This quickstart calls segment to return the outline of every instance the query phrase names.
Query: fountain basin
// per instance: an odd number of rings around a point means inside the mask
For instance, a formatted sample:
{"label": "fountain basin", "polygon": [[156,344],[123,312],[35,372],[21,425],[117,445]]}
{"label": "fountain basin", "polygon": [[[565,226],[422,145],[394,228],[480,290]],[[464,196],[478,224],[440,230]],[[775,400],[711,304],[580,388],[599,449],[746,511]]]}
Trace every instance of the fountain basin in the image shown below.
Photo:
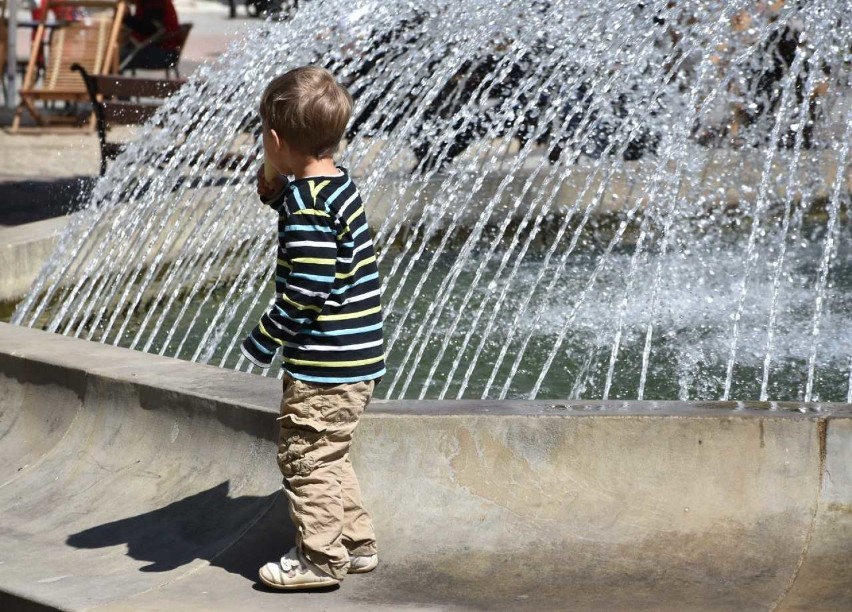
{"label": "fountain basin", "polygon": [[[579,216],[590,206],[594,215],[609,215],[645,205],[649,200],[663,197],[660,192],[649,191],[652,176],[658,169],[658,160],[650,158],[626,162],[614,169],[595,167],[595,160],[588,160],[560,170],[554,184],[550,162],[541,160],[546,151],[542,149],[527,157],[509,185],[500,189],[509,167],[485,170],[481,185],[472,202],[457,204],[463,207],[454,223],[450,219],[457,213],[456,203],[438,214],[435,206],[443,203],[447,177],[440,173],[425,180],[418,177],[414,182],[409,168],[399,167],[371,193],[366,205],[368,220],[374,235],[383,226],[403,228],[392,246],[400,246],[413,228],[434,223],[430,236],[458,224],[460,237],[480,220],[486,203],[493,202],[493,211],[485,226],[496,227],[509,215],[516,223],[527,217],[531,220],[544,203],[542,198],[535,199],[530,194],[553,193],[547,216],[550,224],[556,225],[569,213]],[[736,189],[725,178],[737,171],[743,184],[759,185],[765,150],[710,149],[699,147],[694,157],[701,160],[702,173],[694,178],[695,184],[683,185],[678,197],[689,197],[699,210],[711,210],[721,207],[745,207],[755,202],[759,191]],[[190,211],[178,220],[163,220],[163,226],[149,245],[135,254],[135,265],[144,270],[155,263],[165,265],[197,251],[183,252],[184,246],[201,227],[206,228],[217,216],[202,217],[222,207],[222,186],[195,186],[173,198],[179,207]],[[23,269],[13,281],[4,279],[0,289],[0,301],[10,301],[22,297],[56,245],[55,233],[65,229],[70,221],[66,218],[34,223],[22,236],[20,227],[7,237],[0,231],[0,247],[7,244],[16,251],[10,256],[0,250],[0,264],[26,257],[25,265],[10,269]],[[831,151],[804,151],[797,167],[797,184],[814,184],[809,196],[816,202],[822,202],[830,196],[828,188],[834,183],[837,171],[837,156]],[[782,202],[791,197],[795,200],[802,194],[788,194],[790,151],[778,151],[770,172],[768,200]],[[109,238],[107,226],[86,229],[88,244],[107,243]],[[253,214],[264,209],[256,200],[252,188],[239,187],[240,197],[244,197]],[[369,171],[371,159],[369,155],[353,172],[358,180],[364,180],[363,173]],[[204,254],[214,255],[223,244],[215,242],[202,246]],[[846,169],[843,192],[852,192],[852,169]],[[79,280],[79,267],[61,280],[64,285]],[[135,202],[125,201],[118,208],[134,206]],[[236,276],[237,270],[228,270],[224,277]],[[244,209],[234,213],[238,219],[245,215]],[[487,160],[481,159],[479,167],[487,167]],[[382,144],[379,140],[374,148],[379,151]],[[241,243],[227,245],[239,249]],[[19,243],[27,242],[24,251]]]}
{"label": "fountain basin", "polygon": [[333,593],[284,595],[253,588],[256,568],[290,548],[293,535],[278,488],[281,479],[274,461],[275,409],[280,394],[278,381],[0,324],[0,544],[2,607],[27,601],[64,609],[234,609],[280,609],[281,603],[308,609],[563,609],[569,601],[573,609],[843,609],[852,606],[852,546],[852,408],[836,404],[739,405],[732,403],[492,401],[375,401],[356,434],[353,458],[379,536],[382,564],[376,573],[349,578]]}
{"label": "fountain basin", "polygon": [[[514,172],[512,182],[501,190],[500,185],[509,171],[513,157],[506,158],[494,169],[484,154],[475,163],[485,176],[472,204],[459,199],[465,208],[457,220],[462,226],[472,226],[481,217],[485,203],[495,203],[492,224],[498,224],[507,214],[518,220],[541,206],[541,202],[532,203],[532,194],[552,194],[549,215],[560,219],[572,208],[583,211],[591,206],[594,214],[608,214],[646,205],[648,201],[671,197],[671,191],[660,185],[653,185],[653,175],[660,170],[660,161],[653,157],[624,162],[615,167],[608,163],[598,166],[596,160],[584,157],[576,164],[561,167],[554,182],[551,163],[543,160],[546,150],[540,149],[524,158],[523,166]],[[698,210],[712,210],[719,207],[737,207],[745,209],[756,202],[766,157],[770,153],[765,149],[713,149],[696,146],[691,159],[699,170],[682,184],[677,197],[693,202]],[[434,204],[444,201],[447,178],[438,173],[425,182],[418,177],[412,184],[411,172],[399,170],[390,174],[386,183],[379,186],[367,202],[369,220],[375,231],[387,217],[393,226],[410,226],[423,215],[424,209],[434,211]],[[809,195],[814,202],[828,199],[837,174],[837,158],[833,151],[808,150],[800,153],[793,184],[813,186]],[[798,204],[801,194],[798,189],[790,193],[792,151],[776,151],[768,175],[766,199],[783,202],[789,198]],[[842,190],[846,193],[852,192],[852,169],[846,168]],[[449,225],[449,219],[456,211],[454,202],[443,215],[441,227]],[[355,170],[369,171],[370,163],[368,159]],[[669,163],[666,170],[673,172],[676,165]],[[471,184],[479,177],[475,174],[468,178]],[[737,176],[737,183],[731,183],[731,176]],[[751,185],[752,189],[743,189],[741,185]]]}
{"label": "fountain basin", "polygon": [[[589,179],[594,173],[588,159],[560,174],[549,213],[534,232],[530,229],[543,201],[529,195],[550,193],[534,169],[541,160],[547,173],[551,163],[531,154],[505,190],[499,187],[506,173],[495,167],[485,174],[472,202],[448,201],[439,195],[447,175],[435,175],[421,185],[399,168],[371,191],[367,208],[374,235],[381,236],[389,335],[402,325],[401,346],[423,340],[411,319],[403,319],[407,300],[391,301],[399,283],[408,282],[400,296],[412,294],[418,277],[429,269],[431,255],[456,216],[445,255],[438,263],[429,284],[443,282],[458,254],[470,246],[481,255],[500,240],[491,262],[477,282],[476,255],[463,270],[422,356],[433,358],[444,342],[456,342],[467,332],[463,318],[453,336],[441,338],[470,283],[488,302],[450,386],[442,391],[441,376],[448,376],[450,361],[443,360],[430,384],[428,359],[423,361],[405,397],[459,395],[467,361],[479,359],[466,396],[481,397],[509,329],[516,329],[513,308],[541,269],[542,256],[554,245],[570,211],[569,230],[560,238],[550,270],[568,246],[585,208],[601,197],[554,294],[541,287],[532,304],[549,303],[533,333],[531,349],[507,392],[511,398],[527,395],[565,318],[574,317],[563,354],[540,390],[540,397],[602,397],[618,310],[595,308],[596,303],[619,304],[640,222],[634,220],[620,239],[614,256],[585,303],[574,305],[594,271],[596,260],[625,216],[615,209],[643,207],[655,165],[648,159],[623,163],[605,182]],[[135,230],[125,242],[132,245],[130,256],[98,260],[111,230],[109,221],[89,227],[81,211],[68,236],[82,235],[86,246],[60,276],[52,268],[54,299],[38,319],[26,323],[40,328],[55,324],[60,332],[235,368],[239,357],[230,340],[260,315],[272,290],[266,272],[272,259],[274,214],[257,203],[251,187],[241,185],[223,198],[219,187],[194,187],[170,196],[178,199],[177,209],[153,223],[147,246]],[[727,208],[748,209],[757,189],[725,191],[724,178],[736,169],[757,187],[762,150],[700,150],[702,173],[695,173],[683,214],[702,220],[688,244],[695,252],[678,265],[678,256],[655,258],[661,243],[653,236],[645,242],[649,262],[639,261],[639,273],[622,321],[624,331],[609,397],[637,397],[649,303],[653,303],[656,260],[664,267],[661,313],[656,324],[646,398],[722,398],[731,331],[730,314],[736,310],[740,290],[729,280],[741,276],[742,250],[748,241],[749,219]],[[777,336],[766,397],[777,399],[804,398],[812,337],[809,322],[815,298],[808,292],[823,251],[810,226],[802,234],[806,240],[791,239],[779,293]],[[759,398],[778,240],[771,232],[759,248],[763,254],[750,285],[731,397]],[[843,400],[848,396],[847,352],[842,338],[828,337],[819,345],[814,399]],[[810,196],[816,229],[824,226],[826,187],[835,183],[836,159],[831,151],[802,151],[797,184],[815,180]],[[773,205],[766,217],[782,215],[790,151],[779,150],[768,182]],[[499,259],[515,238],[519,244],[534,234],[526,261],[511,281],[495,276]],[[483,347],[476,348],[495,299],[489,280],[494,276],[496,290],[508,286],[509,297]],[[832,309],[836,329],[844,329],[845,306],[839,293]],[[247,212],[263,227],[221,235],[241,223]],[[498,394],[511,369],[511,351],[490,393]],[[428,290],[415,295],[413,309],[425,313],[433,294]],[[124,202],[105,214],[109,217],[132,209],[135,202]],[[838,273],[842,278],[848,259],[841,239]],[[244,263],[253,235],[257,245],[252,266]],[[847,169],[843,191],[852,188],[852,170]],[[220,216],[223,201],[240,200]],[[425,238],[425,252],[412,255]],[[401,273],[416,258],[411,275]],[[482,219],[486,205],[492,207],[489,219]],[[529,178],[532,191],[521,198]],[[415,247],[396,248],[410,241]],[[714,232],[710,241],[701,232]],[[222,312],[236,304],[233,314]]]}
{"label": "fountain basin", "polygon": [[0,269],[5,270],[0,280],[0,302],[14,302],[24,297],[44,264],[54,250],[59,236],[69,223],[69,217],[58,217],[17,226],[0,227]]}

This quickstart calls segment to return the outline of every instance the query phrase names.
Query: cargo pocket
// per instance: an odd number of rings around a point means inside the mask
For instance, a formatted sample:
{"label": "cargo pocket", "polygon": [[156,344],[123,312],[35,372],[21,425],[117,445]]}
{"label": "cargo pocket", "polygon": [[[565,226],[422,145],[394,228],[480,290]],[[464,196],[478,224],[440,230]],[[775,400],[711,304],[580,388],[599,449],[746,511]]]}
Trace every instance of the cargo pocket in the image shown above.
{"label": "cargo pocket", "polygon": [[279,449],[277,457],[280,470],[285,477],[306,476],[312,472],[316,464],[315,456],[323,443],[323,433],[309,430],[300,427],[294,428],[282,426],[281,431]]}
{"label": "cargo pocket", "polygon": [[304,476],[309,475],[316,466],[317,458],[322,455],[326,429],[322,416],[322,410],[325,400],[315,387],[298,380],[290,379],[285,386],[278,420],[280,425],[278,445],[278,463],[284,477]]}
{"label": "cargo pocket", "polygon": [[302,428],[321,433],[326,429],[323,423],[324,409],[327,402],[324,396],[318,388],[300,381],[291,379],[285,389],[280,408],[280,415],[278,419],[282,427]]}
{"label": "cargo pocket", "polygon": [[372,383],[361,382],[339,385],[328,390],[324,396],[326,401],[322,407],[323,421],[332,424],[342,424],[356,422],[360,417],[371,396],[372,388]]}

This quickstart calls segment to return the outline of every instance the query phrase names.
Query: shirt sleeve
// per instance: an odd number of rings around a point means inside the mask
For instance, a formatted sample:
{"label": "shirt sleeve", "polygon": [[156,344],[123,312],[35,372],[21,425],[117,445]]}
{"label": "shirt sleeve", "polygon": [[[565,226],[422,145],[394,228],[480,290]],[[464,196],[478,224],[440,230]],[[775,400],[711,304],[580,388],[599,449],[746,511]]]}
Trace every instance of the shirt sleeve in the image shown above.
{"label": "shirt sleeve", "polygon": [[331,292],[335,277],[337,251],[336,230],[333,218],[325,211],[314,209],[293,210],[279,239],[286,253],[286,259],[278,259],[277,263],[285,269],[285,280],[281,294],[277,296],[272,306],[244,341],[241,348],[243,355],[253,363],[263,368],[269,368],[280,346],[294,339],[300,332],[313,323],[320,314]]}

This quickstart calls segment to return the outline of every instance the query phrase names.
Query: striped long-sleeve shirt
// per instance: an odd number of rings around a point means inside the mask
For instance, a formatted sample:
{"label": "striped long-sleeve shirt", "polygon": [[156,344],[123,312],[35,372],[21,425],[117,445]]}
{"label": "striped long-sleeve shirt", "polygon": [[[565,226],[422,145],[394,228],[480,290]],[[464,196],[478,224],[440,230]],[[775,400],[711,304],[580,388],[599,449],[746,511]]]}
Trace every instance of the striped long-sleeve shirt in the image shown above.
{"label": "striped long-sleeve shirt", "polygon": [[348,172],[341,168],[341,175],[304,178],[289,182],[279,194],[266,203],[279,212],[275,302],[241,345],[243,355],[259,367],[269,368],[279,348],[282,352],[283,367],[294,378],[311,382],[334,384],[378,379],[385,373],[379,277],[374,248],[361,198]]}

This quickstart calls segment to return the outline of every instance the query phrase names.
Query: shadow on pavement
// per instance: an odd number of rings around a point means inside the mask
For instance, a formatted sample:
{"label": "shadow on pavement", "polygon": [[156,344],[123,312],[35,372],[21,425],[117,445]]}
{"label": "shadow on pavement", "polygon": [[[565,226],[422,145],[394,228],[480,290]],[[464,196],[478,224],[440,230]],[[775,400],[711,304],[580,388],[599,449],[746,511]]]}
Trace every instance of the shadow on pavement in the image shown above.
{"label": "shadow on pavement", "polygon": [[15,180],[0,180],[0,226],[13,226],[40,221],[72,213],[83,208],[95,183],[95,177],[55,178],[48,180],[23,179]]}
{"label": "shadow on pavement", "polygon": [[150,563],[138,569],[144,572],[161,572],[173,570],[201,558],[231,573],[241,575],[253,582],[257,581],[257,571],[265,562],[278,559],[295,544],[295,531],[288,514],[286,498],[278,493],[262,496],[228,497],[229,481],[172,503],[159,509],[90,528],[68,536],[66,544],[79,549],[93,549],[126,544],[128,557]]}

